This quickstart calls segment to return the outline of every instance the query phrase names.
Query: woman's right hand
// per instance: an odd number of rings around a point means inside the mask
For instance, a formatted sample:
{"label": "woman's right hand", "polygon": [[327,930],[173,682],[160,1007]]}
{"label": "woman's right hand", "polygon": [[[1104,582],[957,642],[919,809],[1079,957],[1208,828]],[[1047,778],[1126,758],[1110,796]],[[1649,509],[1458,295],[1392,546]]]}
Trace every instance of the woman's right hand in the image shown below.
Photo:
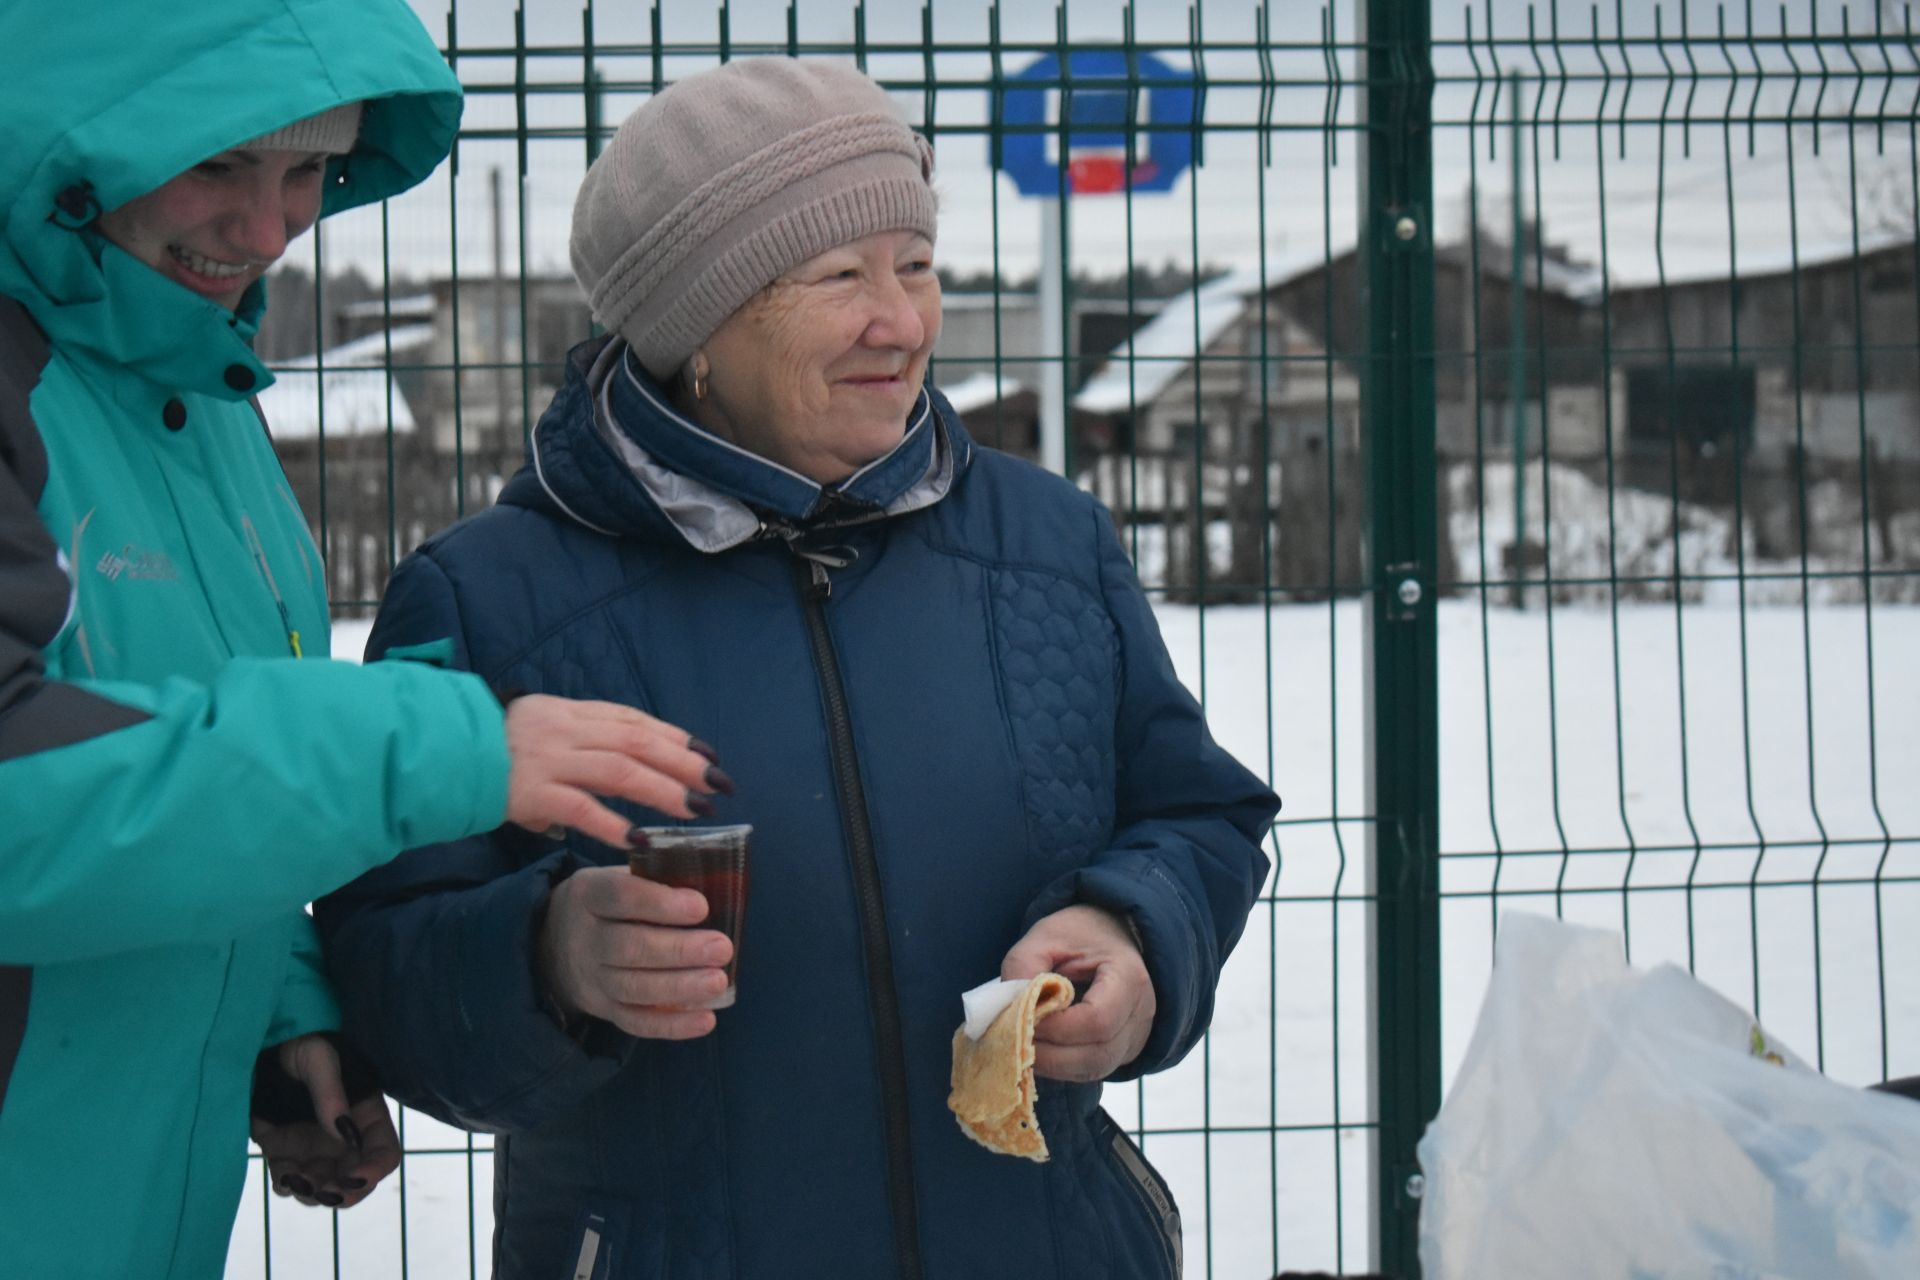
{"label": "woman's right hand", "polygon": [[696,1038],[711,1031],[717,1023],[712,1010],[685,1007],[712,1000],[724,990],[732,946],[725,933],[692,927],[706,918],[708,905],[702,894],[634,876],[624,867],[592,867],[578,871],[554,887],[536,946],[539,972],[549,993],[565,1013],[597,1017],[636,1037],[676,1040]]}
{"label": "woman's right hand", "polygon": [[683,819],[713,813],[708,796],[717,791],[731,794],[732,784],[712,760],[711,749],[695,743],[686,732],[622,704],[525,693],[507,705],[505,727],[510,764],[507,820],[540,833],[559,827],[573,829],[615,848],[626,848],[630,822],[602,803],[598,796],[616,796]]}

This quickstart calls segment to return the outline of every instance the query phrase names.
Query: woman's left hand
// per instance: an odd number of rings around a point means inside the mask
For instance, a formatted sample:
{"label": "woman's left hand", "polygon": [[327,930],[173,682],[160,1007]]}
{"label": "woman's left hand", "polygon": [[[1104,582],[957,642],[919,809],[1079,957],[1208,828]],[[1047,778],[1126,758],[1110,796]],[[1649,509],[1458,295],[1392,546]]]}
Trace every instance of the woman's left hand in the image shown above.
{"label": "woman's left hand", "polygon": [[307,1204],[347,1209],[365,1198],[379,1181],[399,1166],[400,1146],[385,1099],[378,1091],[350,1104],[345,1095],[339,1054],[325,1036],[312,1033],[286,1042],[275,1050],[281,1069],[307,1088],[317,1120],[275,1124],[254,1116],[250,1135],[264,1155],[274,1192]]}
{"label": "woman's left hand", "polygon": [[1075,904],[1038,920],[1004,958],[1000,975],[1008,979],[1029,978],[1052,970],[1073,982],[1080,996],[1073,1005],[1042,1020],[1035,1030],[1035,1072],[1042,1076],[1076,1082],[1103,1080],[1138,1056],[1149,1037],[1158,1003],[1145,963],[1126,926],[1115,915],[1094,906]]}

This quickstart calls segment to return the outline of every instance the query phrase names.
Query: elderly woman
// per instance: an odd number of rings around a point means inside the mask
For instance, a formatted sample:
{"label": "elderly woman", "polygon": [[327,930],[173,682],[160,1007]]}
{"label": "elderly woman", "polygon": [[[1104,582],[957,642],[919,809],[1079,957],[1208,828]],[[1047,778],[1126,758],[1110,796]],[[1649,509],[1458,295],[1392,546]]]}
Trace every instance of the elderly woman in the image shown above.
{"label": "elderly woman", "polygon": [[[399,568],[371,642],[372,655],[432,643],[499,686],[627,702],[720,744],[738,789],[723,817],[756,828],[738,1003],[715,1014],[728,940],[701,924],[703,898],[629,875],[619,849],[506,834],[416,850],[323,903],[317,912],[347,1020],[398,1097],[460,1126],[497,1132],[498,1276],[1171,1276],[1179,1270],[1178,1217],[1165,1186],[1099,1106],[1100,1082],[1164,1069],[1191,1049],[1207,1026],[1216,979],[1267,870],[1259,846],[1278,801],[1211,740],[1196,703],[1178,682],[1105,511],[1063,480],[976,446],[924,375],[941,323],[930,152],[867,77],[832,62],[741,61],[685,79],[636,110],[589,172],[575,208],[573,263],[608,337],[583,344],[498,506],[432,540]],[[1014,1160],[968,1140],[944,1105],[961,992],[987,979],[1052,970],[1072,978],[1080,999],[1039,1026],[1039,1118],[1052,1161]]]}

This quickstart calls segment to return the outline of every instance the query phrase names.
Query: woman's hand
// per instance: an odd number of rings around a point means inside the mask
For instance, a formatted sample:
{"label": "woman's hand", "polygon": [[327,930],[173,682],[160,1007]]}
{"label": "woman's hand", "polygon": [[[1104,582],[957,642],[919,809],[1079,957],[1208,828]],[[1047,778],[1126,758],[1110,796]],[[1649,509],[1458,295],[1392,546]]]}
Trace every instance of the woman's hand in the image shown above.
{"label": "woman's hand", "polygon": [[345,1095],[338,1052],[325,1036],[310,1034],[285,1042],[275,1050],[281,1070],[307,1088],[316,1120],[277,1124],[255,1117],[251,1123],[251,1137],[263,1153],[274,1192],[308,1205],[348,1208],[364,1199],[379,1181],[400,1165],[400,1145],[384,1098],[377,1091],[351,1104]]}
{"label": "woman's hand", "polygon": [[732,784],[714,762],[710,751],[683,731],[625,705],[528,694],[513,698],[507,705],[505,728],[510,759],[508,820],[537,833],[557,827],[571,828],[615,848],[626,848],[630,822],[599,801],[597,796],[616,796],[677,817],[707,816],[713,812],[708,796],[715,792],[731,794]]}
{"label": "woman's hand", "polygon": [[554,888],[537,943],[537,962],[541,979],[563,1011],[597,1017],[638,1038],[689,1039],[709,1033],[717,1023],[712,1010],[688,1007],[712,1000],[726,988],[725,966],[733,948],[724,932],[693,928],[708,916],[707,900],[696,890],[679,889],[634,876],[625,867],[596,867],[577,871]]}
{"label": "woman's hand", "polygon": [[1001,977],[1008,979],[1029,978],[1050,970],[1070,979],[1080,994],[1074,1004],[1041,1020],[1035,1031],[1035,1070],[1038,1075],[1067,1081],[1084,1082],[1103,1080],[1138,1056],[1150,1034],[1158,1002],[1144,960],[1127,927],[1115,915],[1094,906],[1074,905],[1039,919],[1003,959]]}

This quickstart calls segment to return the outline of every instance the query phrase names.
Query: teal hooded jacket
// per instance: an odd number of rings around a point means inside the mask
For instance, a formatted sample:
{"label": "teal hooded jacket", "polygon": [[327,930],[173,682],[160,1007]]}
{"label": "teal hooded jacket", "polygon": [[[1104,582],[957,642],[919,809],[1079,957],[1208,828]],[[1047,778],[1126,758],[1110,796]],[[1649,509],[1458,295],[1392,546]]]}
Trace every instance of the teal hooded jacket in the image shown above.
{"label": "teal hooded jacket", "polygon": [[404,662],[365,668],[330,661],[323,567],[250,397],[272,378],[249,346],[265,289],[255,284],[234,314],[172,282],[99,237],[93,219],[227,148],[344,102],[367,101],[357,146],[330,165],[322,215],[394,195],[425,178],[449,150],[462,107],[458,83],[404,0],[204,0],[155,8],[146,0],[0,5],[0,573],[0,1273],[25,1277],[212,1277],[220,1274],[245,1171],[251,1070],[262,1048],[336,1022],[304,904],[408,847],[491,829],[505,815],[507,762],[500,707],[479,679]]}

